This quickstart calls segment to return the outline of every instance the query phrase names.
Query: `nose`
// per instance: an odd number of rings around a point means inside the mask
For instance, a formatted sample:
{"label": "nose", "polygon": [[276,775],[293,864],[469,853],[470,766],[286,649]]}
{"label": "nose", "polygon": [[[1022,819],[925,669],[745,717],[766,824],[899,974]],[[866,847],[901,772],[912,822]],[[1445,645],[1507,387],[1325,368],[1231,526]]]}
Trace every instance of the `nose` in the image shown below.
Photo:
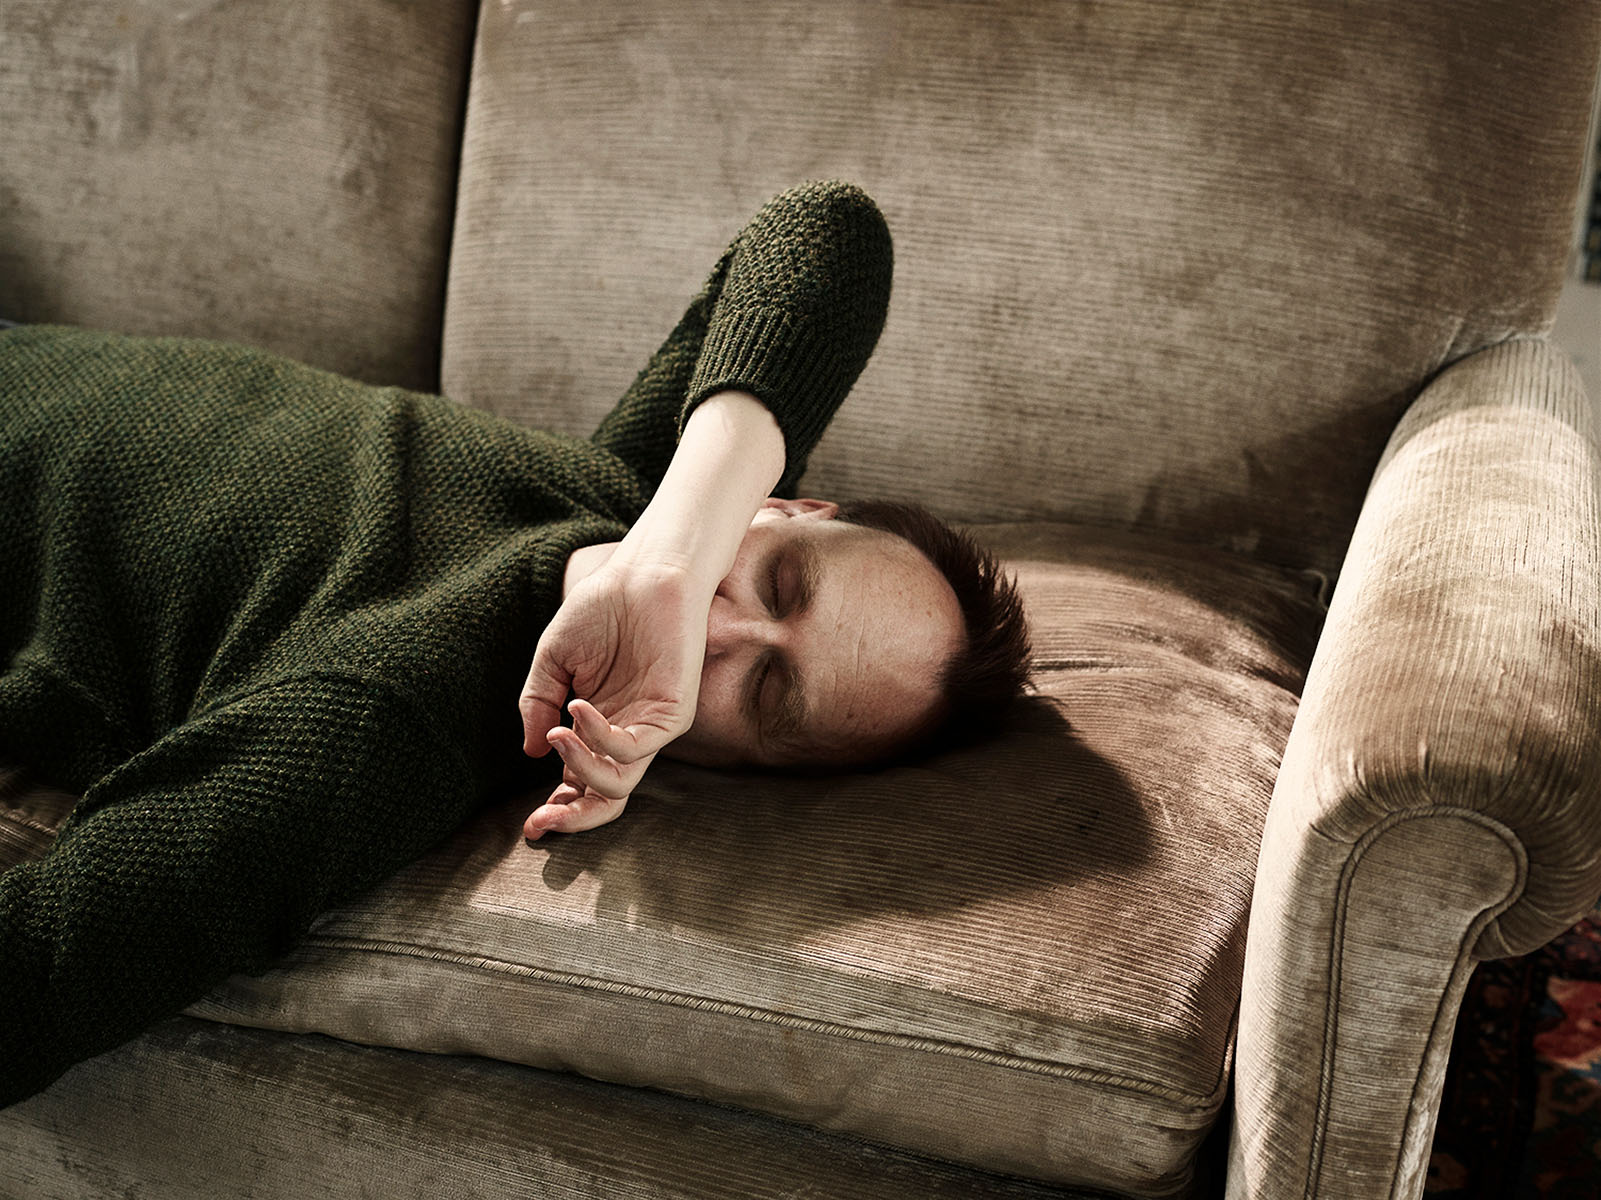
{"label": "nose", "polygon": [[706,656],[708,660],[719,658],[741,651],[759,651],[778,642],[778,623],[761,608],[753,610],[720,593],[714,595],[708,618]]}

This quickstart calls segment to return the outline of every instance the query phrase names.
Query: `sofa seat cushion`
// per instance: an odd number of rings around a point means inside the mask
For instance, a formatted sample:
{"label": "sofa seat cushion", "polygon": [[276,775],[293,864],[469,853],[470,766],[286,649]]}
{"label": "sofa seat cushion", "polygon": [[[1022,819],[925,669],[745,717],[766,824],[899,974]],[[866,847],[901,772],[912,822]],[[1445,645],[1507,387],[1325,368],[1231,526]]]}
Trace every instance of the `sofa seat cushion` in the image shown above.
{"label": "sofa seat cushion", "polygon": [[644,1089],[630,1088],[488,1060],[365,1047],[315,1035],[289,1035],[180,1017],[161,1023],[131,1043],[77,1066],[47,1091],[0,1112],[0,1187],[6,1197],[158,1197],[162,1200],[248,1200],[371,1197],[387,1200],[598,1200],[794,1200],[798,1197],[871,1200],[1105,1200],[1104,1194],[1065,1190],[923,1159],[860,1141]]}
{"label": "sofa seat cushion", "polygon": [[492,806],[440,848],[355,904],[326,915],[296,952],[264,977],[235,979],[189,1011],[213,1019],[416,1050],[473,1054],[707,1098],[987,1169],[1150,1196],[1180,1193],[1225,1094],[1258,838],[1319,618],[1314,589],[1301,577],[1210,552],[1073,527],[1029,525],[980,530],[1014,567],[1034,620],[1039,682],[1008,733],[986,745],[875,773],[816,778],[721,774],[658,762],[621,820],[594,832],[525,844],[519,830],[532,798]]}

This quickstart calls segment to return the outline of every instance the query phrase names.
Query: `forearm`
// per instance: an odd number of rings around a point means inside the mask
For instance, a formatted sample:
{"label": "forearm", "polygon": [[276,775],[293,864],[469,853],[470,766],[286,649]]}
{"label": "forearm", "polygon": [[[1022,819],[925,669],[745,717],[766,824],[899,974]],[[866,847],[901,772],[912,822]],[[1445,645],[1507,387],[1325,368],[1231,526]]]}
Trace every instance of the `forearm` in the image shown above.
{"label": "forearm", "polygon": [[178,1011],[231,973],[261,970],[307,928],[318,913],[378,881],[437,841],[468,807],[466,765],[452,748],[435,741],[420,701],[338,677],[313,677],[260,688],[179,727],[90,787],[47,855],[0,874],[0,1098],[0,1108],[42,1088],[74,1062],[105,1051]]}
{"label": "forearm", "polygon": [[[518,705],[523,719],[525,753],[538,757],[554,746],[564,757],[563,783],[524,825],[529,838],[553,829],[571,832],[614,819],[656,752],[690,727],[696,711],[710,612],[718,585],[731,572],[752,519],[786,468],[785,437],[771,412],[753,394],[727,389],[707,396],[687,418],[680,440],[652,501],[605,563],[575,585],[541,638]],[[559,728],[567,695],[574,726]]]}
{"label": "forearm", "polygon": [[164,808],[134,804],[104,810],[41,860],[20,864],[0,876],[0,1001],[7,1015],[0,1033],[0,1108],[45,1088],[72,1064],[122,1043],[199,996],[238,965],[221,957],[223,946],[245,956],[253,949],[240,939],[208,937],[227,920],[206,921],[213,913],[245,908],[222,871],[184,870],[184,843],[203,836]]}
{"label": "forearm", "polygon": [[792,486],[805,469],[809,455],[871,356],[887,316],[893,268],[893,246],[885,219],[867,194],[849,184],[827,182],[801,185],[774,199],[752,220],[731,249],[726,276],[707,325],[684,403],[688,415],[709,396],[735,388],[757,396],[771,411],[786,440],[783,486]]}
{"label": "forearm", "polygon": [[[793,486],[834,411],[864,368],[884,324],[892,270],[892,247],[883,217],[865,194],[849,185],[822,182],[793,189],[764,206],[720,261],[707,286],[614,413],[595,434],[596,443],[622,458],[647,482],[663,471],[653,499],[606,563],[579,579],[539,641],[520,700],[525,753],[538,757],[554,747],[564,756],[564,782],[525,827],[529,833],[587,828],[615,816],[657,751],[690,728],[697,708],[710,612],[718,585],[732,571],[751,521],[774,488]],[[560,727],[564,705],[575,723],[569,732]]]}
{"label": "forearm", "polygon": [[649,482],[660,478],[690,418],[708,398],[734,389],[758,398],[770,411],[784,438],[783,487],[794,484],[833,414],[869,360],[886,317],[893,269],[893,247],[883,216],[863,191],[843,183],[816,183],[793,188],[766,205],[725,252],[681,320],[594,435],[594,442],[623,459]]}
{"label": "forearm", "polygon": [[621,563],[644,563],[686,570],[710,592],[728,574],[750,521],[785,471],[785,442],[776,420],[760,400],[746,392],[724,391],[706,399],[690,414],[672,460],[651,502],[619,546],[614,559]]}

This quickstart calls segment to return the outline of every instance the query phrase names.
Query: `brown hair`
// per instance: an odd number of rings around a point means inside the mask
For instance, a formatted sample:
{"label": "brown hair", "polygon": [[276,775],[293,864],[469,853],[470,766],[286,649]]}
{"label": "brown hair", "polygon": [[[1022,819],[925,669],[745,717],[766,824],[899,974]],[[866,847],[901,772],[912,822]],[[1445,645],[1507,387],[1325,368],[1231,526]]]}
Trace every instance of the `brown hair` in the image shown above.
{"label": "brown hair", "polygon": [[1007,707],[1024,693],[1029,677],[1030,635],[1024,610],[1014,584],[994,557],[970,535],[947,524],[920,504],[875,500],[843,503],[835,519],[898,536],[919,550],[950,584],[958,601],[964,626],[964,644],[943,667],[940,680],[941,700],[933,723],[910,747],[898,747],[892,757],[897,758],[969,742],[999,730]]}

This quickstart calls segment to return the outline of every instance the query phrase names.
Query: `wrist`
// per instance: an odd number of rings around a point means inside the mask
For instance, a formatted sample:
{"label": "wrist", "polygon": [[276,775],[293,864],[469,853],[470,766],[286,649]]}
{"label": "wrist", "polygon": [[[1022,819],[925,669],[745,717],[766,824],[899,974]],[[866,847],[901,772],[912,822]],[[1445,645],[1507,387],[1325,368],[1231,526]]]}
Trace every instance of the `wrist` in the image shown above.
{"label": "wrist", "polygon": [[703,463],[727,486],[742,486],[759,491],[763,500],[782,476],[786,462],[785,438],[775,416],[759,398],[746,391],[724,390],[707,397],[691,411],[685,423],[673,464],[687,468]]}
{"label": "wrist", "polygon": [[616,550],[624,563],[682,569],[698,580],[709,594],[730,570],[747,527],[784,470],[784,439],[775,419],[758,398],[747,393],[726,391],[707,398],[691,414],[668,469],[651,502]]}

